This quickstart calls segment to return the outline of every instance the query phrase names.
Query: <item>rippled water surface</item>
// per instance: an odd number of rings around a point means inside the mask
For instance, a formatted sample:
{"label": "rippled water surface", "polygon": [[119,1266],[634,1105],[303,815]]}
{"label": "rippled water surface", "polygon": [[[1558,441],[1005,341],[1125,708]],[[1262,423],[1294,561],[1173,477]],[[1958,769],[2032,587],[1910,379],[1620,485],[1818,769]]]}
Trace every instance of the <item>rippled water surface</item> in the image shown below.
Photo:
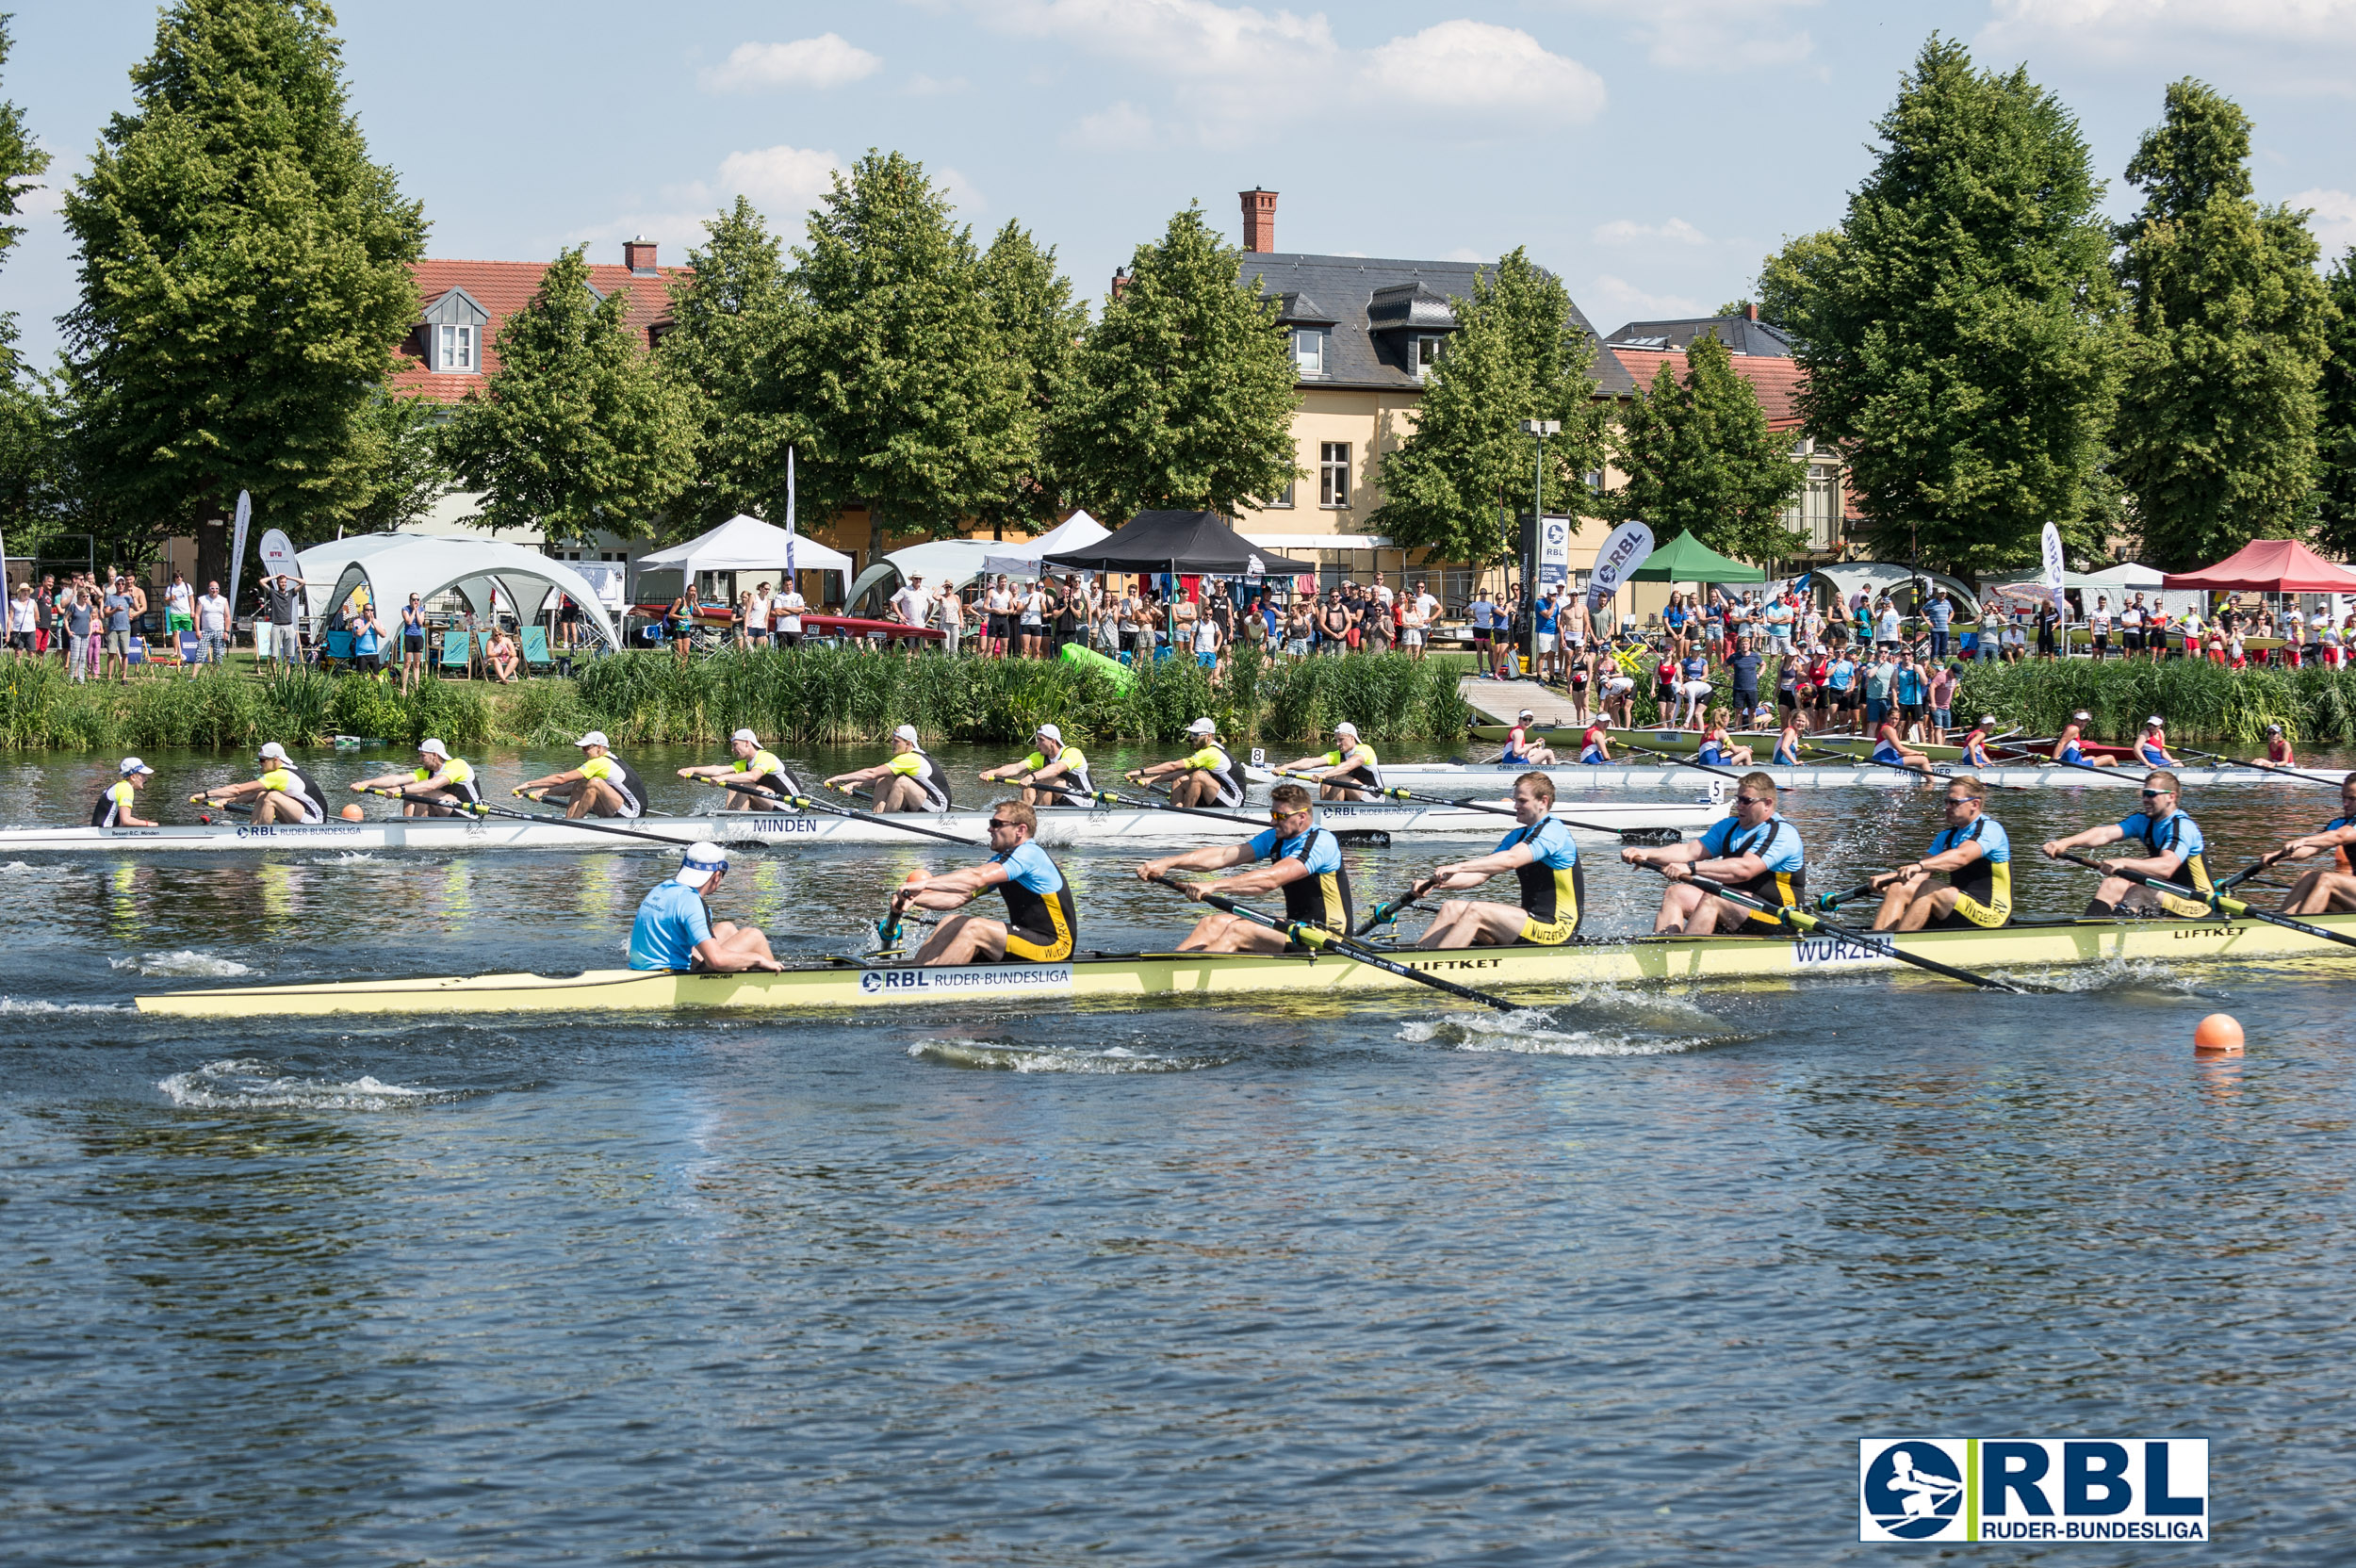
{"label": "rippled water surface", "polygon": [[[0,1421],[0,1556],[37,1563],[1080,1562],[1781,1563],[1881,1560],[1856,1541],[1855,1441],[1863,1435],[2201,1436],[2214,1440],[2217,1561],[2349,1561],[2351,991],[2340,960],[2057,972],[2063,995],[1988,996],[1919,976],[1560,995],[1504,1018],[1434,997],[771,1016],[294,1022],[142,1019],[126,1004],[142,988],[619,963],[634,904],[670,863],[649,853],[23,858],[0,866],[5,1418]],[[858,952],[890,886],[960,851],[910,846],[787,852],[739,866],[720,902],[795,953]],[[1788,799],[1824,889],[1919,853],[1937,823],[1924,796],[1856,789]],[[1185,916],[1109,852],[1067,855],[1089,946],[1169,943]],[[2332,814],[2331,792],[2258,784],[2194,798],[2221,871]],[[49,760],[0,767],[0,819],[81,821],[106,760]],[[2130,795],[2057,791],[1997,801],[2017,843],[2124,810]],[[1595,861],[1589,930],[1647,925],[1655,883]],[[1362,898],[1396,888],[1436,855],[1408,841],[1350,854]],[[2192,1023],[2222,1008],[2248,1025],[2245,1059],[2195,1062]],[[158,757],[160,803],[237,775],[219,758]],[[2036,866],[2020,878],[2027,908],[2076,908],[2086,875]],[[2126,1547],[2070,1546],[2045,1555],[2075,1565],[2148,1560]],[[496,785],[563,764],[553,756],[487,760]],[[317,761],[330,783],[382,767],[368,757]],[[646,753],[644,772],[707,759]]]}

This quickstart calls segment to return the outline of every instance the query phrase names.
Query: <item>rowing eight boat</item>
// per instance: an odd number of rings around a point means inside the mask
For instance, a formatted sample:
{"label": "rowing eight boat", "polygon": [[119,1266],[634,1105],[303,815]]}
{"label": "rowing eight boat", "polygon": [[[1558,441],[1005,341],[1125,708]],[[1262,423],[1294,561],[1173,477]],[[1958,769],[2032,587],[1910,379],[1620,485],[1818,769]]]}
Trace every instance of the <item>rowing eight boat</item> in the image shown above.
{"label": "rowing eight boat", "polygon": [[[257,826],[249,824],[170,825],[155,827],[0,827],[0,854],[174,850],[373,850],[629,849],[631,840],[557,819],[395,818]],[[686,844],[700,841],[749,845],[862,845],[912,843],[908,834],[879,822],[815,813],[744,812],[689,817],[646,817],[616,825]],[[1168,810],[1112,808],[1040,808],[1038,842],[1048,849],[1240,839],[1263,828],[1266,822],[1227,820]],[[1317,808],[1317,821],[1339,835],[1495,836],[1503,830],[1496,814],[1444,807],[1334,804]],[[1614,803],[1582,809],[1582,818],[1611,831],[1573,830],[1583,837],[1610,839],[1620,832],[1641,829],[1699,830],[1725,814],[1723,808],[1703,802]],[[988,812],[909,816],[918,826],[984,840]],[[1487,780],[1501,793],[1508,780]]]}
{"label": "rowing eight boat", "polygon": [[[1705,790],[1715,781],[1731,786],[1731,779],[1693,768],[1562,763],[1540,768],[1564,792],[1566,804],[1579,791]],[[1940,763],[1947,774],[1969,773],[1989,784],[2035,788],[2138,789],[2150,770],[2137,764],[2101,770],[2060,766],[2022,766],[1973,769],[1959,763]],[[1532,770],[1525,764],[1385,764],[1382,768],[1384,784],[1417,790],[1505,790],[1519,774]],[[1780,789],[1853,787],[1906,789],[1921,787],[1921,778],[1885,766],[1786,767],[1773,764],[1762,767]],[[2240,769],[2179,769],[2175,770],[2184,788],[2336,783],[2338,776],[2296,775]],[[1263,768],[1247,770],[1252,783],[1274,782],[1276,775]],[[1725,772],[1754,771],[1738,764],[1726,764]]]}
{"label": "rowing eight boat", "polygon": [[[186,990],[137,997],[142,1012],[212,1018],[345,1014],[554,1013],[687,1008],[800,1009],[1011,999],[1135,1001],[1162,998],[1409,989],[1413,981],[1335,956],[1141,954],[1090,956],[1060,964],[998,964],[933,969],[848,961],[774,973],[718,974],[605,970],[563,977],[508,974]],[[1903,967],[1878,951],[1828,936],[1671,937],[1433,953],[1401,950],[1393,956],[1415,969],[1487,989],[1732,979],[1780,979],[1883,971]],[[1981,969],[2087,964],[2106,961],[2269,958],[2341,951],[2319,938],[2253,921],[2108,921],[2066,919],[2021,921],[2000,930],[1917,932],[1894,939],[1905,951]],[[2356,914],[2311,916],[2317,926],[2356,935]]]}

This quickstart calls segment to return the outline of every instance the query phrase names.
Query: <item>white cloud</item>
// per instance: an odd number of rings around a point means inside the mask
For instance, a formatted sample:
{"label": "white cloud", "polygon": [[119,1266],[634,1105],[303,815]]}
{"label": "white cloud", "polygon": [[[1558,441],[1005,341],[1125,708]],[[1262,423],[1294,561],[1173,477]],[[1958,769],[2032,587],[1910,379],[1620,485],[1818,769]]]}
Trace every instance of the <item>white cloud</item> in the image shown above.
{"label": "white cloud", "polygon": [[1231,80],[1239,74],[1269,78],[1304,57],[1324,58],[1339,52],[1325,17],[1219,5],[1210,0],[967,0],[967,6],[987,24],[1020,35],[1060,40],[1098,54],[1126,59],[1175,76]]}
{"label": "white cloud", "polygon": [[1597,226],[1591,234],[1596,243],[1613,246],[1630,246],[1647,244],[1669,244],[1698,247],[1711,243],[1707,236],[1684,220],[1674,217],[1660,224],[1645,224],[1628,219],[1615,220]]}
{"label": "white cloud", "polygon": [[1644,47],[1652,64],[1674,70],[1733,73],[1797,63],[1813,55],[1814,43],[1807,29],[1791,27],[1789,12],[1814,8],[1822,0],[1567,0],[1579,11],[1623,23],[1623,34]]}
{"label": "white cloud", "polygon": [[1103,152],[1141,150],[1153,144],[1156,133],[1151,117],[1124,99],[1104,109],[1083,117],[1062,137],[1065,145],[1083,151]]}
{"label": "white cloud", "polygon": [[700,72],[699,84],[708,91],[754,91],[780,87],[832,88],[855,82],[874,74],[883,63],[881,57],[848,42],[837,33],[829,32],[817,37],[780,43],[744,42],[735,47],[724,65]]}
{"label": "white cloud", "polygon": [[1590,121],[1603,106],[1606,95],[1602,79],[1579,62],[1549,52],[1526,31],[1462,19],[1441,23],[1412,36],[1395,39],[1369,53],[1364,79],[1383,101],[1411,103],[1428,107],[1570,122]]}
{"label": "white cloud", "polygon": [[2341,189],[2316,188],[2305,189],[2287,198],[2287,206],[2313,209],[2311,227],[2321,246],[2325,265],[2332,264],[2348,246],[2356,245],[2356,196]]}
{"label": "white cloud", "polygon": [[1591,318],[1599,323],[1608,318],[1615,324],[1622,319],[1671,318],[1697,317],[1707,308],[1700,302],[1684,296],[1650,293],[1612,274],[1597,274],[1581,299]]}
{"label": "white cloud", "polygon": [[2013,28],[2044,32],[2098,34],[2123,42],[2158,33],[2184,33],[2289,42],[2356,43],[2356,0],[1993,0],[1997,29]]}
{"label": "white cloud", "polygon": [[925,172],[948,195],[954,206],[961,215],[972,215],[987,210],[989,204],[986,198],[960,171],[949,165],[933,165]]}
{"label": "white cloud", "polygon": [[698,183],[689,188],[714,202],[742,194],[774,215],[810,208],[831,188],[833,172],[842,167],[842,160],[830,150],[801,149],[783,144],[768,148],[729,153],[721,163],[716,188]]}

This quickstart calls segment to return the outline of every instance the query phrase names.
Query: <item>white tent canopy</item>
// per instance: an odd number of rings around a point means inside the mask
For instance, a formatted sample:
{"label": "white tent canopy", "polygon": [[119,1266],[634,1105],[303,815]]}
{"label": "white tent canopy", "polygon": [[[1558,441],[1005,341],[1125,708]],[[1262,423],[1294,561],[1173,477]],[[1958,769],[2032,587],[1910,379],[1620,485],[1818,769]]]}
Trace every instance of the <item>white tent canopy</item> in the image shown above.
{"label": "white tent canopy", "polygon": [[891,552],[883,559],[897,569],[903,581],[920,576],[935,588],[944,583],[957,587],[985,571],[985,559],[996,546],[992,541],[963,539],[940,539],[927,542]]}
{"label": "white tent canopy", "polygon": [[1944,592],[1962,605],[1975,605],[1978,599],[1969,584],[1953,576],[1925,569],[1916,571],[1902,564],[1875,562],[1853,562],[1812,568],[1810,575],[1813,579],[1832,584],[1842,601],[1860,591],[1877,594],[1906,584],[1913,576],[1920,576],[1934,592]]}
{"label": "white tent canopy", "polygon": [[979,568],[985,573],[1037,580],[1040,575],[1043,556],[1084,548],[1110,536],[1111,531],[1084,511],[1078,511],[1047,533],[1026,541],[996,543]]}
{"label": "white tent canopy", "polygon": [[300,552],[297,558],[311,613],[319,614],[349,598],[356,588],[365,586],[389,635],[399,610],[413,593],[428,603],[445,592],[455,592],[477,616],[490,613],[494,587],[503,594],[524,622],[535,618],[552,592],[571,596],[583,618],[613,646],[620,646],[620,637],[593,586],[568,564],[524,547],[496,541],[382,532],[321,544]]}
{"label": "white tent canopy", "polygon": [[835,571],[849,576],[855,568],[851,558],[804,536],[795,535],[747,514],[741,514],[695,538],[643,557],[636,563],[638,571],[678,570],[685,573],[716,572],[783,571],[787,565],[788,543],[793,542],[794,569]]}

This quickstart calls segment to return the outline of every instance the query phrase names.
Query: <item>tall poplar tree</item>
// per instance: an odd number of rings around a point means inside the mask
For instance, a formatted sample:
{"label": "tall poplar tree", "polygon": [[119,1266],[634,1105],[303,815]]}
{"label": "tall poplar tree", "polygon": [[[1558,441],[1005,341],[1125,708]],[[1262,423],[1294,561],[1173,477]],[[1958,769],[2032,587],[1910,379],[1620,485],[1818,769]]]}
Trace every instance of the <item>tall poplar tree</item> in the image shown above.
{"label": "tall poplar tree", "polygon": [[593,292],[582,246],[563,252],[547,269],[530,303],[505,319],[494,344],[500,367],[460,404],[443,434],[443,454],[467,489],[482,493],[479,519],[493,530],[538,528],[554,541],[580,541],[600,530],[628,538],[654,532],[662,511],[694,475],[695,437],[686,394],[639,351],[625,319],[630,295],[617,287],[599,300]]}
{"label": "tall poplar tree", "polygon": [[2356,556],[2356,246],[2344,253],[2326,276],[2326,287],[2337,316],[2327,325],[2327,353],[2321,368],[2317,389],[2317,477],[2315,500],[2316,541],[2325,549],[2345,559]]}
{"label": "tall poplar tree", "polygon": [[1406,442],[1384,455],[1379,478],[1385,499],[1371,519],[1402,547],[1428,547],[1439,559],[1482,564],[1508,559],[1519,545],[1506,519],[1532,509],[1538,447],[1519,427],[1525,419],[1559,420],[1562,432],[1545,442],[1548,511],[1570,514],[1588,504],[1583,475],[1602,466],[1604,413],[1591,374],[1595,344],[1573,320],[1571,302],[1562,284],[1516,249],[1476,277],[1472,299],[1454,302],[1459,325],[1431,376]]}
{"label": "tall poplar tree", "polygon": [[1225,245],[1192,204],[1173,216],[1160,240],[1136,248],[1125,284],[1108,302],[1081,349],[1068,394],[1056,411],[1050,444],[1050,466],[1065,478],[1073,498],[1115,521],[1155,508],[1207,510],[1232,515],[1248,501],[1279,494],[1297,475],[1292,428],[1295,368],[1271,299],[1261,298],[1258,281],[1238,276],[1242,253]]}
{"label": "tall poplar tree", "polygon": [[393,368],[392,347],[417,320],[419,304],[408,266],[421,254],[426,228],[419,204],[401,196],[392,170],[373,162],[345,96],[332,11],[318,0],[178,0],[159,18],[154,53],[133,71],[134,107],[113,117],[63,209],[79,252],[80,300],[66,320],[69,396],[80,478],[90,505],[133,549],[178,533],[200,539],[200,575],[227,579],[226,530],[195,525],[226,513],[239,489],[252,492],[257,520],[302,539],[330,536],[379,490],[366,413]]}
{"label": "tall poplar tree", "polygon": [[[0,311],[0,537],[20,553],[29,552],[51,516],[57,458],[56,424],[47,400],[22,379],[15,313]],[[20,106],[0,99],[0,218],[15,218],[22,210],[22,202],[50,163],[49,155],[27,139]],[[22,226],[0,222],[0,266],[22,236]],[[12,47],[7,15],[0,15],[0,67],[6,67]]]}
{"label": "tall poplar tree", "polygon": [[796,430],[781,359],[795,325],[798,303],[778,239],[750,203],[739,195],[732,206],[707,223],[708,243],[689,253],[689,267],[670,284],[673,325],[656,352],[659,368],[686,395],[695,432],[695,476],[668,509],[674,531],[691,536],[744,513],[785,520],[787,450]]}
{"label": "tall poplar tree", "polygon": [[[1010,220],[981,258],[979,286],[983,302],[1021,379],[1023,401],[1035,428],[1043,433],[1053,421],[1073,376],[1078,342],[1087,326],[1086,308],[1073,300],[1071,281],[1057,270],[1054,247],[1040,248],[1033,236]],[[1043,444],[1030,473],[1016,476],[1010,491],[977,507],[975,515],[1002,538],[1009,526],[1032,533],[1053,525],[1062,514],[1065,484],[1047,461]]]}
{"label": "tall poplar tree", "polygon": [[1903,558],[1918,539],[1922,562],[1969,574],[2033,561],[2044,522],[2078,523],[2110,410],[2109,237],[2097,208],[2102,193],[2073,116],[2019,70],[2001,74],[1975,71],[1964,45],[1933,35],[1877,129],[1882,148],[1873,171],[1851,196],[1837,242],[1811,237],[1787,271],[1768,278],[1761,297],[1796,336],[1808,381],[1801,400],[1809,434],[1839,447],[1878,548]]}
{"label": "tall poplar tree", "polygon": [[854,504],[868,508],[872,554],[882,553],[887,529],[936,537],[956,534],[987,505],[1007,494],[1036,460],[1037,429],[1023,400],[1023,382],[981,295],[978,259],[969,228],[954,225],[950,200],[913,159],[871,150],[809,216],[807,248],[795,250],[797,283],[809,304],[788,354],[793,408],[801,431],[801,494],[820,515]]}
{"label": "tall poplar tree", "polygon": [[1651,387],[1623,409],[1610,437],[1614,464],[1628,476],[1626,485],[1604,498],[1606,515],[1644,520],[1663,543],[1688,529],[1710,548],[1759,564],[1787,556],[1805,544],[1806,536],[1785,528],[1780,515],[1805,482],[1808,463],[1793,455],[1794,434],[1773,432],[1752,386],[1733,371],[1731,352],[1712,331],[1694,340],[1687,351],[1688,373],[1681,384],[1664,361]]}
{"label": "tall poplar tree", "polygon": [[2184,79],[2168,88],[2163,123],[2145,136],[2126,172],[2127,182],[2146,193],[2143,208],[2119,230],[2119,270],[2130,326],[2114,444],[2117,473],[2132,497],[2149,564],[2176,570],[2209,564],[2257,537],[2287,537],[2303,531],[2315,475],[2316,385],[2333,310],[2314,267],[2319,253],[2303,212],[2255,203],[2249,171],[2250,122],[2239,106],[2199,81]]}

